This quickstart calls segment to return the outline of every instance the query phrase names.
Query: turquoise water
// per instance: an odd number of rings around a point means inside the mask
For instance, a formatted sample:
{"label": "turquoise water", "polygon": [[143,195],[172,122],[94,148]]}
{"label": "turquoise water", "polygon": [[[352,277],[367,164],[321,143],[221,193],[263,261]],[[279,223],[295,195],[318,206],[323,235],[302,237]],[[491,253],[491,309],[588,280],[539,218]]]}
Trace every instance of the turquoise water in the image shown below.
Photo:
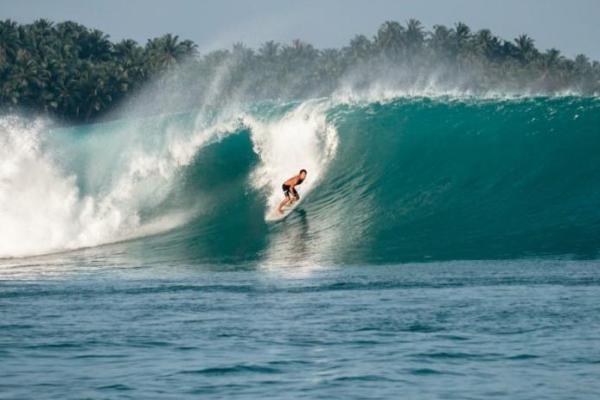
{"label": "turquoise water", "polygon": [[[0,238],[0,398],[426,398],[594,399],[600,391],[597,374],[600,357],[600,276],[598,257],[600,234],[600,102],[594,98],[461,99],[440,97],[352,103],[323,99],[285,104],[269,103],[111,123],[65,129],[49,129],[45,123],[5,117],[0,123]],[[284,220],[272,221],[269,213],[281,197],[280,182],[300,168],[309,170],[298,207]]]}

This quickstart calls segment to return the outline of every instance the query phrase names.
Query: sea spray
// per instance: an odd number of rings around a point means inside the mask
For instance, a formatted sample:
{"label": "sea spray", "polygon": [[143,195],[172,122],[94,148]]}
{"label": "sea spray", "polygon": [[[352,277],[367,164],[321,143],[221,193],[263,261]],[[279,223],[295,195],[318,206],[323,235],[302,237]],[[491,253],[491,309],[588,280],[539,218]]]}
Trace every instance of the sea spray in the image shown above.
{"label": "sea spray", "polygon": [[218,140],[220,135],[233,130],[231,123],[215,122],[208,124],[196,120],[184,129],[177,123],[171,124],[169,120],[145,121],[136,120],[82,128],[85,132],[73,132],[81,129],[53,130],[41,120],[28,121],[18,117],[5,117],[0,120],[1,159],[0,178],[0,230],[3,240],[0,244],[0,257],[25,256],[98,245],[164,231],[184,223],[193,210],[160,209],[171,190],[178,171],[191,162],[198,149],[212,140]]}
{"label": "sea spray", "polygon": [[266,214],[271,215],[282,199],[281,184],[288,178],[302,169],[306,169],[310,175],[299,189],[305,197],[319,182],[322,178],[329,162],[333,159],[338,142],[337,133],[334,126],[327,121],[326,111],[330,106],[328,102],[311,101],[303,103],[276,120],[261,120],[248,115],[244,116],[244,122],[250,129],[255,151],[261,161],[251,177],[252,184],[259,189],[265,189],[267,193],[267,201]]}

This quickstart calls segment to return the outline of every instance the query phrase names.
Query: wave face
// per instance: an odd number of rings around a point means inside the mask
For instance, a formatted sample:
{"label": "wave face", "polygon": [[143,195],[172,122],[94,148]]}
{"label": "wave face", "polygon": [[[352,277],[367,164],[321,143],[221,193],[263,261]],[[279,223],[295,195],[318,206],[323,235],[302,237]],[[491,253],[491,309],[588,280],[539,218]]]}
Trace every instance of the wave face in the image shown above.
{"label": "wave face", "polygon": [[[503,259],[530,257],[560,257],[597,258],[600,243],[600,101],[594,98],[460,99],[440,98],[401,98],[383,102],[342,103],[327,99],[285,104],[264,103],[217,112],[207,111],[65,129],[48,130],[43,122],[6,117],[0,121],[0,257],[16,257],[88,247],[128,240],[99,250],[109,252],[124,246],[129,254],[151,260],[214,263],[239,262],[333,264],[389,263],[424,260]],[[281,182],[301,168],[309,170],[308,180],[300,187],[303,202],[284,221],[268,222],[266,217],[281,198]]]}

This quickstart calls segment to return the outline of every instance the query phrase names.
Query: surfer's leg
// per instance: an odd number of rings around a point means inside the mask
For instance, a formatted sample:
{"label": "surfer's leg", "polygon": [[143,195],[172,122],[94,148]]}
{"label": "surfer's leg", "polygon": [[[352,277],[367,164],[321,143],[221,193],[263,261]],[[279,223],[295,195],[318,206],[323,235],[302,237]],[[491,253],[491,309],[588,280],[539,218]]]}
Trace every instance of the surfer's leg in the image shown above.
{"label": "surfer's leg", "polygon": [[284,194],[285,198],[280,204],[278,208],[278,212],[282,214],[283,212],[282,208],[289,203],[290,203],[291,199],[290,192],[290,187],[284,184],[282,187]]}
{"label": "surfer's leg", "polygon": [[278,212],[282,214],[283,212],[282,208],[290,202],[292,200],[288,197],[286,197],[280,204],[278,208]]}

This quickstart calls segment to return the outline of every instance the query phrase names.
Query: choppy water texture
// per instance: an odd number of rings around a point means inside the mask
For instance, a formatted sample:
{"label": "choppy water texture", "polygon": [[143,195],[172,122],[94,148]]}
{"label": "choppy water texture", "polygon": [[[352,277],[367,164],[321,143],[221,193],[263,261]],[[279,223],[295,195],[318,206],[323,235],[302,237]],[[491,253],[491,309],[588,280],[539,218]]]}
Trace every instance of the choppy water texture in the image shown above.
{"label": "choppy water texture", "polygon": [[[0,399],[150,398],[423,398],[596,399],[600,391],[600,276],[598,257],[600,230],[600,102],[593,98],[454,99],[441,97],[352,103],[327,99],[282,104],[266,103],[63,129],[49,129],[47,123],[11,117],[0,117]],[[285,220],[270,221],[269,215],[281,197],[280,183],[302,167],[310,171],[301,189],[302,202]]]}
{"label": "choppy water texture", "polygon": [[37,265],[4,267],[0,293],[0,359],[0,397],[7,398],[243,398],[426,398],[595,399],[600,391],[598,372],[600,361],[600,275],[595,262],[518,261],[508,262],[460,262],[348,267],[261,267],[143,266],[124,260],[99,258],[95,255],[81,254],[73,266],[43,258]]}

